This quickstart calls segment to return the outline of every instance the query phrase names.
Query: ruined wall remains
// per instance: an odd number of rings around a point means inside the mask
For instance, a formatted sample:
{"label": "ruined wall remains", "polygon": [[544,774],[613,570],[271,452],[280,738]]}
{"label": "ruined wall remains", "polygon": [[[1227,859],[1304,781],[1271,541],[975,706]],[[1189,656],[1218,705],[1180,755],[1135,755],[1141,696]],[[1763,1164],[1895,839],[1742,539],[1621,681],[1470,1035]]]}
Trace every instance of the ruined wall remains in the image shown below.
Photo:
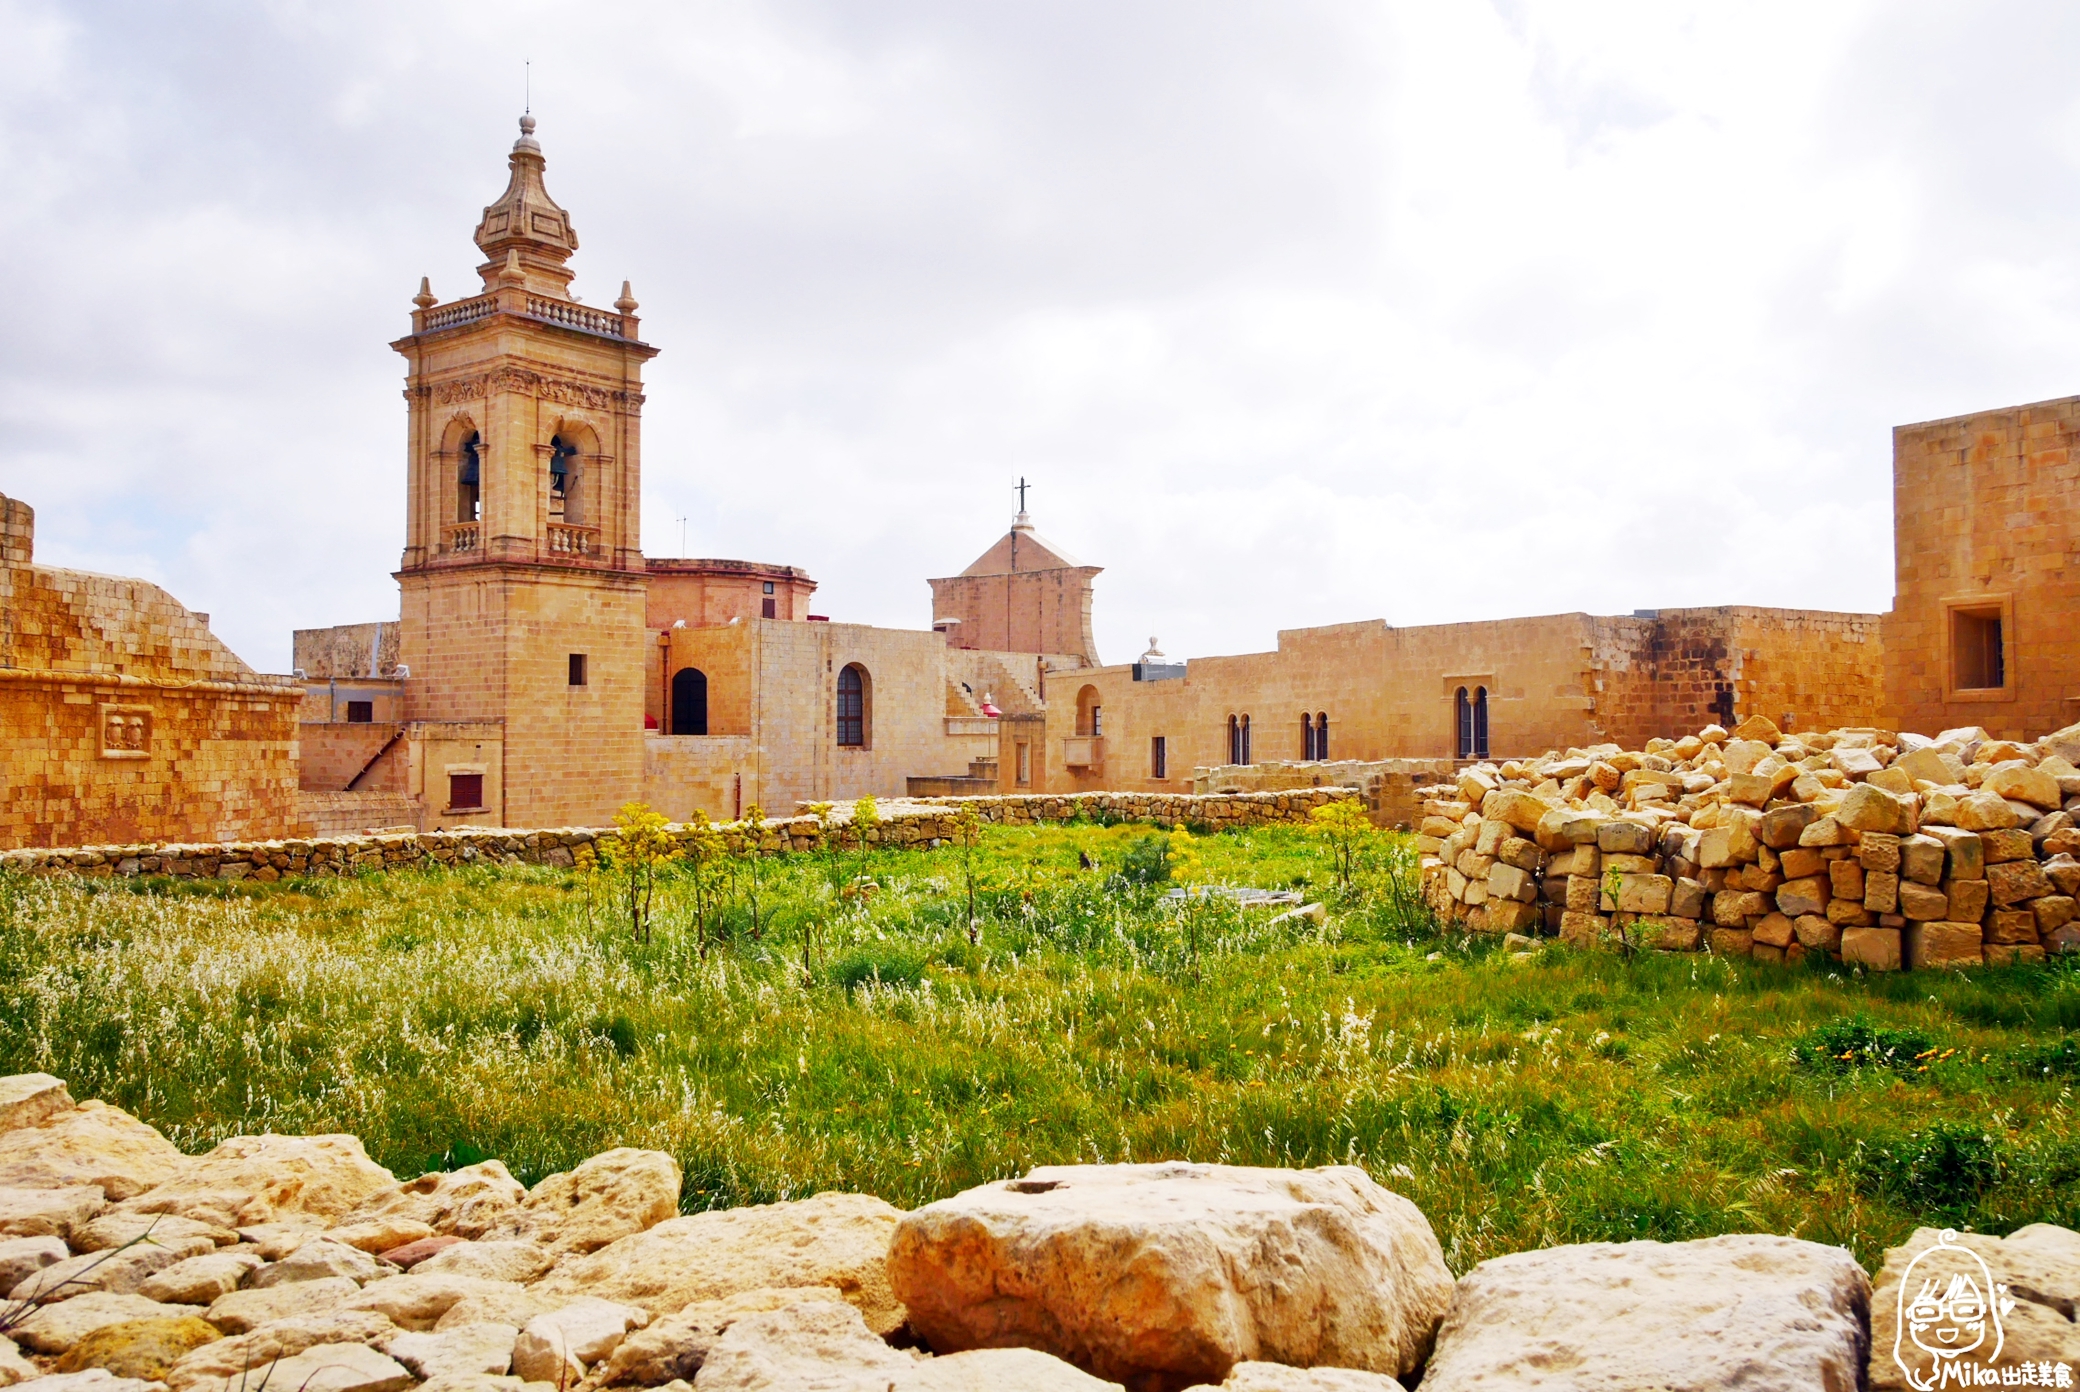
{"label": "ruined wall remains", "polygon": [[143,581],[37,566],[33,562],[33,512],[23,504],[0,496],[0,588],[4,588],[4,652],[0,652],[0,787],[0,846],[63,846],[110,838],[205,837],[226,839],[277,834],[295,827],[298,687],[254,673],[209,632],[206,623],[158,587]]}
{"label": "ruined wall remains", "polygon": [[400,623],[388,621],[294,630],[292,641],[292,665],[308,681],[391,676],[399,661]]}
{"label": "ruined wall remains", "polygon": [[1195,794],[1276,792],[1327,786],[1354,789],[1364,802],[1375,826],[1412,831],[1423,815],[1417,788],[1454,775],[1456,761],[1448,759],[1420,760],[1279,762],[1241,766],[1231,765],[1193,770],[1192,789]]}
{"label": "ruined wall remains", "polygon": [[1895,428],[1894,434],[1895,601],[1885,625],[1887,724],[1932,730],[1974,725],[2011,739],[2080,718],[2080,482],[2080,396]]}

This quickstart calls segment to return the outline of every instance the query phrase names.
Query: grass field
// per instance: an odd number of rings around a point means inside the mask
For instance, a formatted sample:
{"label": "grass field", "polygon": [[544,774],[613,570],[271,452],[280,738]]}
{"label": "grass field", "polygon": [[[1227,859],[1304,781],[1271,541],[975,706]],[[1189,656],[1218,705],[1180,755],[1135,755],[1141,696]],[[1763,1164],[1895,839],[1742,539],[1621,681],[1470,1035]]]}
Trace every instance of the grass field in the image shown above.
{"label": "grass field", "polygon": [[[1196,839],[1202,878],[1328,894],[1326,925],[1208,902],[1189,912],[1116,874],[1145,831],[1075,826],[987,832],[974,861],[981,918],[971,944],[961,854],[954,849],[765,861],[754,938],[743,867],[724,922],[702,941],[691,928],[691,879],[666,872],[649,943],[635,941],[611,883],[586,872],[488,868],[234,887],[0,878],[0,1072],[46,1070],[143,1116],[191,1151],[240,1131],[351,1132],[400,1174],[498,1155],[528,1182],[616,1144],[664,1148],[685,1166],[685,1207],[730,1206],[844,1187],[914,1204],[1041,1163],[1175,1158],[1273,1165],[1359,1164],[1428,1213],[1456,1271],[1508,1250],[1573,1241],[1772,1230],[1850,1246],[1867,1266],[1920,1223],[2004,1232],[2033,1220],[2080,1226],[2080,1149],[2070,1117],[2080,1060],[2080,973],[2060,966],[1888,977],[1682,956],[1623,959],[1548,947],[1526,961],[1428,928],[1374,881],[1339,894],[1321,848],[1294,830]],[[840,898],[865,865],[879,892]]]}

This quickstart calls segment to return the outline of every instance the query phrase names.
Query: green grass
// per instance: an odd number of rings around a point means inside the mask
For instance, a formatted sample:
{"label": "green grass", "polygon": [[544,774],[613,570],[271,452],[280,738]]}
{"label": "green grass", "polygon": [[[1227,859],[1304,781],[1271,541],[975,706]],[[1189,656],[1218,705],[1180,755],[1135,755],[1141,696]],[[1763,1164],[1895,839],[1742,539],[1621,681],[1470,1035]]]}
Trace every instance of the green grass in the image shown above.
{"label": "green grass", "polygon": [[[582,872],[489,868],[241,886],[0,879],[0,1072],[46,1070],[143,1116],[191,1151],[241,1131],[352,1132],[401,1174],[498,1155],[529,1182],[615,1144],[659,1147],[682,1161],[687,1208],[747,1204],[844,1187],[911,1205],[1038,1164],[1179,1158],[1267,1165],[1358,1164],[1424,1208],[1457,1271],[1507,1251],[1564,1242],[1771,1230],[1850,1246],[1867,1266],[1921,1223],[2003,1232],[2036,1220],[2080,1226],[2080,1153],[2069,1117],[2080,1064],[2080,973],[2060,966],[1882,977],[1688,956],[1620,958],[1549,947],[1528,961],[1410,922],[1383,893],[1337,896],[1326,926],[1207,903],[1193,936],[1155,887],[1117,876],[1142,830],[1076,826],[988,833],[978,863],[983,921],[971,945],[957,851],[875,853],[869,864],[881,890],[862,904],[833,894],[860,866],[807,855],[764,863],[759,939],[740,904],[704,954],[688,928],[689,881],[668,874],[651,943],[635,944],[607,886]],[[1297,832],[1266,830],[1193,841],[1204,873],[1230,883],[1327,885],[1327,859]],[[802,973],[803,929],[813,928],[812,975]]]}

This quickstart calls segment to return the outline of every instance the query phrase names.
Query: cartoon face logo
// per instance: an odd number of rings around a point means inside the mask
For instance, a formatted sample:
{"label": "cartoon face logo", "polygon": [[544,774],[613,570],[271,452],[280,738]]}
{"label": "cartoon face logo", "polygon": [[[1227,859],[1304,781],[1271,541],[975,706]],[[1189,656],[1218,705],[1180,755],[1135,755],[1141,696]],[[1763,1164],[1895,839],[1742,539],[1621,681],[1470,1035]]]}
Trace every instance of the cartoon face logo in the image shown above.
{"label": "cartoon face logo", "polygon": [[2005,1339],[2000,1316],[2013,1306],[1980,1255],[1957,1243],[1957,1232],[1945,1229],[1934,1243],[1914,1258],[1901,1277],[1893,1357],[1912,1387],[1923,1392],[1945,1386],[1973,1385],[1972,1369],[1963,1364],[1992,1364],[1999,1356]]}

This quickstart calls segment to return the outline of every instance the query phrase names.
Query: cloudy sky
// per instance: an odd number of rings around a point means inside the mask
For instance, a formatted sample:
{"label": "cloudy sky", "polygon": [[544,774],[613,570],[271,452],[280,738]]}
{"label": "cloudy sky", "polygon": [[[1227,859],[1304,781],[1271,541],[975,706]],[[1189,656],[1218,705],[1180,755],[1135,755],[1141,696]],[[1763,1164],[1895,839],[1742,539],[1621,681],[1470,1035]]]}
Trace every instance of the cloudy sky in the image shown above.
{"label": "cloudy sky", "polygon": [[1270,647],[1279,628],[1378,617],[1399,625],[1544,612],[1734,603],[1875,610],[1890,604],[1890,426],[2080,391],[2080,7],[2050,3],[1202,0],[544,3],[0,0],[0,242],[10,274],[0,356],[0,488],[37,508],[39,559],[162,582],[261,669],[286,668],[291,628],[395,616],[404,466],[399,336],[422,273],[445,300],[474,291],[472,225],[502,187],[528,59],[550,187],[580,232],[577,293],[602,305],[630,278],[654,344],[645,417],[645,548],[689,553],[801,564],[822,583],[815,607],[837,619],[922,627],[931,575],[956,573],[1007,524],[1021,474],[1042,534],[1096,565],[1102,654],[1129,661],[1153,632],[1178,656]]}

